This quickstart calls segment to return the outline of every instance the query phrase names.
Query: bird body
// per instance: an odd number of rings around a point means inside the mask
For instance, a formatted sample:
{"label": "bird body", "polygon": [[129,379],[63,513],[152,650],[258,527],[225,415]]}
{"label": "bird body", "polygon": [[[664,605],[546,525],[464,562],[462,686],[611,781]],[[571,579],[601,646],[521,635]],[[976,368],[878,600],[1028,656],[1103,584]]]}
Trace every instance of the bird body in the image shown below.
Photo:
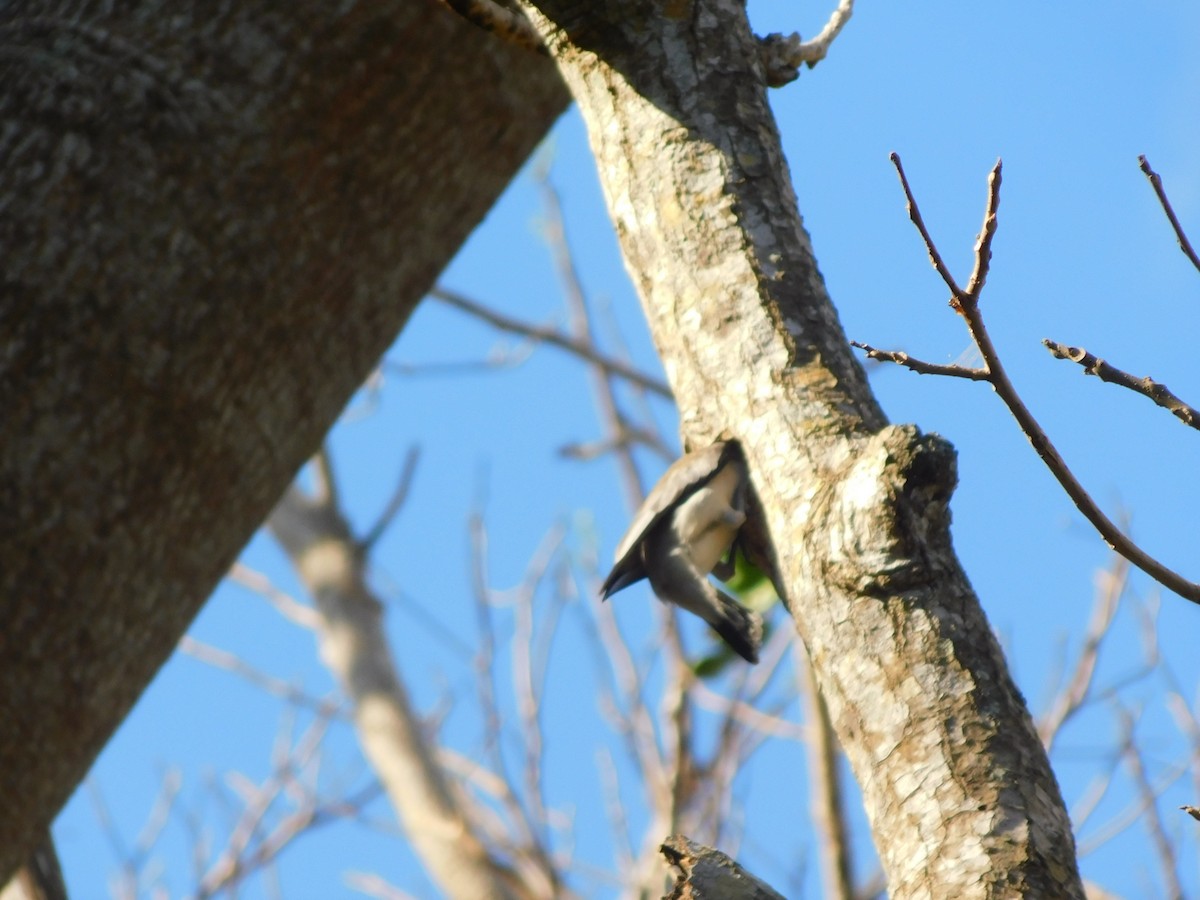
{"label": "bird body", "polygon": [[740,656],[755,663],[762,633],[761,618],[715,587],[706,577],[711,571],[724,581],[733,575],[736,534],[745,521],[744,498],[748,473],[738,444],[731,442],[719,442],[679,458],[665,473],[645,499],[617,550],[615,564],[602,586],[602,600],[645,577],[659,598],[677,605],[705,619]]}

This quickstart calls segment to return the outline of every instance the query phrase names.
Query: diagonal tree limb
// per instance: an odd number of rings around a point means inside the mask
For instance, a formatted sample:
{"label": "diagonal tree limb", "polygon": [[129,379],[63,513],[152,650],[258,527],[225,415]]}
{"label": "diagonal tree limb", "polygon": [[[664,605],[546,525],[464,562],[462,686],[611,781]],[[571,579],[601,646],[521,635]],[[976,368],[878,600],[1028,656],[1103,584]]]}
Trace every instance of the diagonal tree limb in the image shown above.
{"label": "diagonal tree limb", "polygon": [[1073,347],[1045,338],[1042,343],[1055,358],[1069,360],[1081,366],[1086,374],[1096,376],[1102,381],[1115,384],[1142,395],[1173,414],[1178,419],[1190,427],[1200,430],[1200,411],[1181,400],[1164,385],[1153,380],[1149,377],[1139,378],[1121,369],[1115,367],[1081,347]]}
{"label": "diagonal tree limb", "polygon": [[1157,581],[1187,600],[1200,605],[1200,584],[1190,581],[1151,556],[1132,540],[1102,511],[1079,481],[1028,408],[1010,380],[985,325],[979,303],[990,263],[991,243],[996,230],[1002,165],[998,160],[989,177],[989,187],[983,225],[976,243],[974,268],[966,291],[960,288],[946,266],[923,221],[898,155],[893,153],[891,158],[900,179],[910,217],[919,232],[933,265],[951,292],[951,306],[962,316],[983,360],[986,378],[1014,418],[1034,449],[1076,507],[1093,526],[1107,545]]}
{"label": "diagonal tree limb", "polygon": [[1192,246],[1168,199],[1163,186],[1161,176],[1151,168],[1145,155],[1139,155],[1138,160],[1140,169],[1147,177],[1174,232],[1181,250],[1200,273],[1200,256]]}

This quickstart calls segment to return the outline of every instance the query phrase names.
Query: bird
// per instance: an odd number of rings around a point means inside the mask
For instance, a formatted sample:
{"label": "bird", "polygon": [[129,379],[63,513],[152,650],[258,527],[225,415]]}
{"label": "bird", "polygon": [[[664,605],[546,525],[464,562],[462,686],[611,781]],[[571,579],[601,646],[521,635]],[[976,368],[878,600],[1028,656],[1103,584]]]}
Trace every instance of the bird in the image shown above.
{"label": "bird", "polygon": [[745,501],[749,473],[739,444],[735,441],[719,441],[683,456],[670,466],[643,501],[615,553],[615,564],[600,588],[602,600],[646,577],[659,599],[679,606],[705,620],[740,657],[756,664],[763,631],[762,618],[713,585],[707,577],[710,572],[725,582],[734,574],[737,533],[746,520]]}

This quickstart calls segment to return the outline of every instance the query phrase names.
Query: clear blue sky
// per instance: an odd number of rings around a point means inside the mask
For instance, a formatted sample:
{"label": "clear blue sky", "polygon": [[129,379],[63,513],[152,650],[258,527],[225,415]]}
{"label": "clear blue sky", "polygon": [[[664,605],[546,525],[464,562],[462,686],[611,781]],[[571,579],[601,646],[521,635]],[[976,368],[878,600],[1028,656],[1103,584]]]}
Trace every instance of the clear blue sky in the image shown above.
{"label": "clear blue sky", "polygon": [[[1150,375],[1200,405],[1200,381],[1191,340],[1200,332],[1200,277],[1183,258],[1135,159],[1147,153],[1196,244],[1200,236],[1200,4],[972,4],[943,2],[862,3],[826,61],[772,96],[805,222],[848,336],[941,363],[960,359],[970,344],[906,217],[888,152],[900,152],[928,224],[951,268],[964,278],[984,205],[986,174],[999,155],[1005,162],[1004,189],[984,314],[1014,380],[1082,480],[1108,511],[1128,511],[1143,546],[1193,579],[1200,578],[1196,515],[1200,502],[1198,436],[1146,402],[1053,359],[1039,346],[1043,337],[1079,344],[1138,375]],[[423,454],[410,502],[378,549],[376,584],[389,602],[388,632],[419,707],[428,712],[458,697],[445,732],[462,752],[478,750],[469,659],[426,618],[473,644],[466,521],[476,499],[485,494],[493,586],[513,585],[548,528],[565,521],[571,548],[607,559],[627,520],[613,464],[564,461],[557,449],[600,436],[583,367],[554,349],[537,348],[522,365],[488,373],[402,375],[394,366],[382,369],[382,389],[354,399],[331,442],[355,522],[365,529],[390,492],[407,447],[419,443]],[[958,447],[961,485],[953,503],[955,543],[1032,708],[1039,713],[1064,651],[1077,650],[1106,550],[1042,467],[987,387],[876,367],[871,380],[889,417],[943,434]],[[234,770],[262,780],[285,713],[278,701],[225,672],[177,654],[149,690],[90,774],[128,845],[146,821],[165,769],[179,769],[184,807],[199,810],[217,840],[225,817],[208,786]],[[566,318],[551,260],[539,237],[538,185],[521,174],[445,274],[443,284],[534,324]],[[552,660],[546,720],[556,722],[547,773],[552,802],[575,817],[577,857],[599,866],[613,865],[591,742],[605,731],[593,699],[591,660],[569,618]],[[610,313],[638,366],[660,373],[605,213],[581,123],[572,112],[557,127],[547,145],[586,288]],[[796,744],[769,746],[741,786],[751,833],[741,859],[790,896],[818,896],[813,872],[796,880],[802,857],[815,869],[815,848],[794,822],[807,803]],[[244,589],[222,585],[191,633],[317,695],[333,689],[306,635]],[[418,897],[431,891],[402,842],[383,834],[338,824],[305,837],[278,866],[284,897],[354,896],[341,879],[345,870],[374,871]],[[432,302],[421,308],[385,359],[408,366],[472,361],[520,343]],[[78,792],[54,829],[74,897],[104,897],[116,863],[87,790]],[[1093,781],[1109,769],[1116,732],[1112,705],[1102,701],[1065,731],[1053,760],[1068,801],[1076,809]],[[1086,877],[1130,898],[1162,894],[1145,829],[1136,822],[1083,862]],[[1138,731],[1153,779],[1164,779],[1188,751],[1165,707],[1162,679],[1154,676],[1122,688],[1120,702],[1144,716]],[[1162,653],[1195,709],[1200,610],[1167,594],[1157,618]],[[1174,807],[1200,800],[1191,771],[1166,788],[1159,806],[1179,845],[1185,890],[1200,895],[1195,826]],[[1127,608],[1101,664],[1098,687],[1116,686],[1142,666],[1139,618]],[[176,818],[153,853],[173,896],[190,890],[189,834]],[[750,5],[757,30],[814,33],[827,10],[763,0]],[[347,728],[334,726],[326,750],[325,777],[363,784],[369,779]],[[247,549],[243,560],[292,592],[300,590],[279,551],[261,535]],[[632,590],[618,600],[629,633],[648,628],[650,595]],[[1082,830],[1084,844],[1120,814],[1131,796],[1119,787]],[[1162,593],[1138,575],[1133,593],[1149,602]],[[662,463],[646,454],[646,472],[655,476]],[[673,436],[670,410],[655,412]],[[859,829],[860,857],[870,843]]]}

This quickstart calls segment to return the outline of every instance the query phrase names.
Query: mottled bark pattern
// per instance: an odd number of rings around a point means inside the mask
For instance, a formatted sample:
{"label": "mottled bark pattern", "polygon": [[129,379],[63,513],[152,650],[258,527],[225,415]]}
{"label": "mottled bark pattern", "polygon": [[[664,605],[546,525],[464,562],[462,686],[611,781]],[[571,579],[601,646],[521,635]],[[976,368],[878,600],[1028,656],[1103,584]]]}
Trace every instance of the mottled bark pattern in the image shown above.
{"label": "mottled bark pattern", "polygon": [[947,505],[954,482],[954,452],[941,439],[886,425],[837,321],[804,231],[766,98],[755,45],[740,0],[576,3],[530,0],[531,15],[544,35],[585,118],[613,220],[678,402],[685,438],[698,447],[725,430],[742,442],[774,542],[795,622],[809,650],[830,715],[862,788],[892,897],[1081,897],[1069,822],[1059,792],[1025,706],[949,542]]}
{"label": "mottled bark pattern", "polygon": [[567,101],[561,82],[546,59],[504,45],[462,22],[434,0],[347,2],[228,0],[202,4],[29,2],[0,7],[0,398],[0,884],[28,851],[158,667],[215,583],[403,324],[410,310]]}

